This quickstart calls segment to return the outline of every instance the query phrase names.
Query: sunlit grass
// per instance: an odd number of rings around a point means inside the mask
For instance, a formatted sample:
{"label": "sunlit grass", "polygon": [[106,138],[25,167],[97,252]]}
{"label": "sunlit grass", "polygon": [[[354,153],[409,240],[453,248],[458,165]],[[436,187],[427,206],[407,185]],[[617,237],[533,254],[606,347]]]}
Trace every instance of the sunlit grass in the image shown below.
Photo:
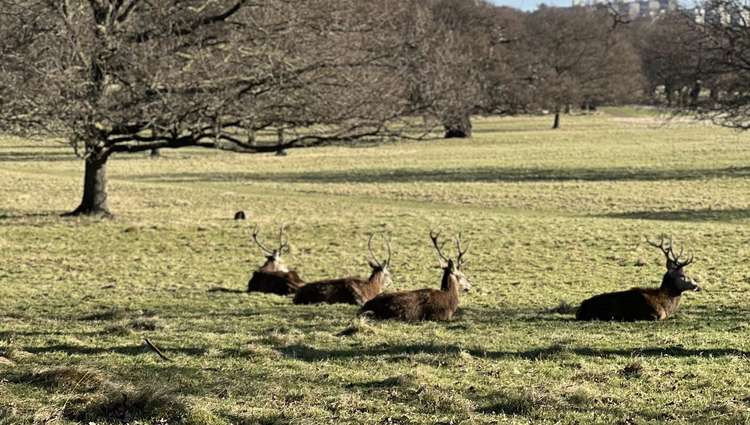
{"label": "sunlit grass", "polygon": [[[477,118],[474,139],[391,143],[373,148],[333,147],[294,151],[285,157],[192,150],[165,151],[158,161],[142,156],[114,157],[110,165],[110,204],[116,220],[62,219],[57,215],[75,207],[81,193],[82,165],[65,145],[4,138],[0,148],[0,424],[89,421],[117,421],[213,423],[664,423],[745,423],[750,421],[750,397],[747,331],[750,317],[748,254],[750,214],[750,136],[682,119],[663,122],[657,113],[612,108],[589,116],[563,116],[562,130],[550,131],[551,117]],[[267,232],[286,222],[293,251],[285,260],[308,280],[369,272],[365,261],[367,233],[384,229],[393,236],[393,290],[438,286],[440,274],[428,239],[428,229],[442,229],[446,235],[460,232],[470,245],[468,271],[474,290],[462,298],[459,318],[449,323],[404,324],[357,319],[355,306],[293,306],[290,299],[269,295],[208,292],[211,287],[242,289],[262,258],[248,237],[255,222]],[[659,283],[663,269],[662,255],[644,243],[645,236],[669,232],[697,254],[691,270],[706,290],[685,296],[679,313],[664,323],[574,323],[568,307],[597,292]],[[101,415],[107,408],[123,410],[122,395],[132,399],[130,410],[144,413]],[[146,336],[174,361],[164,362],[142,344]],[[230,219],[239,208],[249,213],[246,223]]]}

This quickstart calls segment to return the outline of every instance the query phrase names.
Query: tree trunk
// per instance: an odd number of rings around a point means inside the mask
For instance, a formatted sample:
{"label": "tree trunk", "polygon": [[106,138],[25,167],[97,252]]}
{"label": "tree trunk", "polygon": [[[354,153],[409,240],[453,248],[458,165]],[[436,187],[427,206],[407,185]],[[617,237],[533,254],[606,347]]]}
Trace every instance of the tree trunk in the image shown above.
{"label": "tree trunk", "polygon": [[665,83],[664,87],[665,95],[668,107],[671,107],[673,102],[673,94],[672,85],[668,84]]}
{"label": "tree trunk", "polygon": [[150,156],[152,159],[160,157],[160,149],[152,149],[150,152]]}
{"label": "tree trunk", "polygon": [[690,106],[693,107],[697,106],[698,104],[702,87],[701,83],[699,81],[695,81],[692,88],[689,93],[690,101]]}
{"label": "tree trunk", "polygon": [[74,211],[64,214],[66,216],[91,215],[96,215],[108,217],[112,216],[109,210],[107,200],[107,181],[106,168],[107,156],[92,156],[85,161],[84,187],[83,196],[81,203]]}
{"label": "tree trunk", "polygon": [[555,113],[553,126],[552,129],[559,129],[560,127],[560,113],[559,109],[556,109]]}
{"label": "tree trunk", "polygon": [[458,118],[449,120],[444,124],[445,132],[444,138],[468,138],[472,136],[472,125],[470,117],[467,113]]}
{"label": "tree trunk", "polygon": [[[278,141],[277,142],[278,145],[281,146],[284,144],[284,130],[285,129],[281,128],[277,130]],[[286,156],[287,154],[286,150],[282,148],[276,151],[276,156]]]}
{"label": "tree trunk", "polygon": [[682,87],[679,92],[680,100],[680,105],[681,107],[685,107],[689,106],[689,91],[686,87]]}
{"label": "tree trunk", "polygon": [[718,101],[719,101],[719,92],[717,88],[715,87],[711,87],[709,95],[709,97],[712,102],[712,104]]}

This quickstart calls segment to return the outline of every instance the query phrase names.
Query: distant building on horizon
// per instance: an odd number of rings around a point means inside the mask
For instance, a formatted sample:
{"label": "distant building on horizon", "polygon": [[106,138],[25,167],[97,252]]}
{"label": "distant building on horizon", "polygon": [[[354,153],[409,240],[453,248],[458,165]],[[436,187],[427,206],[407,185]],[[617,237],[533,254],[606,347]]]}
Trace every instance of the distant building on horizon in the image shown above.
{"label": "distant building on horizon", "polygon": [[725,24],[737,24],[743,27],[747,27],[750,20],[750,0],[744,0],[738,3],[739,8],[733,9],[729,9],[720,4],[713,6],[709,3],[701,6],[696,6],[692,11],[696,21],[701,24],[711,22]]}
{"label": "distant building on horizon", "polygon": [[662,14],[672,11],[677,10],[678,6],[678,0],[572,0],[572,6],[591,7],[601,5],[608,5],[614,7],[620,14],[625,15],[632,19],[639,18],[654,18]]}

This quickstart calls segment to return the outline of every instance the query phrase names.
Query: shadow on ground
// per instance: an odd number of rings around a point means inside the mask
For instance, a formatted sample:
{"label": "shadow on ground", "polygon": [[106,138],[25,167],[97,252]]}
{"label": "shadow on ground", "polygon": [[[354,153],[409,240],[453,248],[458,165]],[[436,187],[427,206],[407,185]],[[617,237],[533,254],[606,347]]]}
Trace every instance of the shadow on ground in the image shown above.
{"label": "shadow on ground", "polygon": [[397,357],[421,354],[436,355],[457,355],[462,352],[468,353],[475,357],[493,359],[511,359],[540,360],[567,355],[608,358],[613,357],[700,357],[747,356],[750,352],[738,349],[720,348],[695,349],[678,346],[612,349],[603,349],[583,347],[571,347],[556,345],[520,351],[488,351],[474,350],[447,344],[399,344],[366,348],[360,347],[349,349],[335,349],[331,350],[319,349],[302,344],[296,344],[276,349],[286,357],[310,362],[370,357],[392,356]]}
{"label": "shadow on ground", "polygon": [[151,174],[133,177],[137,180],[168,182],[240,182],[266,181],[296,183],[364,183],[435,182],[484,182],[567,181],[681,181],[702,180],[716,178],[750,178],[750,167],[735,167],[711,169],[688,169],[680,170],[621,168],[583,168],[561,169],[484,167],[485,168],[432,170],[400,169],[376,169],[329,171],[312,171],[285,173],[258,173],[252,172]]}
{"label": "shadow on ground", "polygon": [[[150,353],[155,355],[151,350],[144,345],[121,346],[105,347],[96,347],[61,344],[56,345],[44,346],[29,346],[22,348],[26,351],[35,354],[43,354],[61,352],[71,355],[87,355],[114,354],[129,355],[133,356]],[[167,355],[179,354],[191,356],[198,356],[202,355],[207,351],[203,348],[185,347],[179,348],[159,345],[159,348]]]}
{"label": "shadow on ground", "polygon": [[[82,159],[75,155],[71,148],[64,152],[51,152],[40,149],[36,152],[4,152],[0,151],[0,163],[8,162],[53,162],[76,161],[82,161]],[[110,158],[113,161],[128,160],[141,160],[149,158],[143,154],[127,154],[125,155],[116,155]],[[42,149],[48,149],[46,147]]]}
{"label": "shadow on ground", "polygon": [[57,217],[61,216],[62,212],[48,212],[28,213],[24,213],[12,211],[4,211],[0,210],[0,221],[5,220],[13,220],[34,218]]}
{"label": "shadow on ground", "polygon": [[80,159],[71,151],[65,152],[43,152],[0,152],[0,163],[5,162],[48,162],[71,161]]}
{"label": "shadow on ground", "polygon": [[714,221],[719,221],[723,222],[750,219],[750,208],[736,208],[734,209],[718,210],[708,209],[665,211],[636,211],[617,213],[611,213],[595,216],[597,217],[623,219],[635,219],[665,221],[684,221],[691,222]]}

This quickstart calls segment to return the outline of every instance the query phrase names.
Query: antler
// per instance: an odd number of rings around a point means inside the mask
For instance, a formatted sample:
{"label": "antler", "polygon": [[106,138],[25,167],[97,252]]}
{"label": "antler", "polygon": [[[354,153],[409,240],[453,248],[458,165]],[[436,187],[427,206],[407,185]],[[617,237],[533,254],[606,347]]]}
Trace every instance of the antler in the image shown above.
{"label": "antler", "polygon": [[671,236],[668,239],[668,243],[665,244],[666,240],[666,236],[662,234],[660,237],[660,243],[658,244],[647,238],[647,242],[651,245],[660,249],[665,255],[668,265],[671,263],[677,269],[684,267],[692,263],[695,257],[691,254],[689,259],[685,261],[679,261],[684,252],[684,247],[680,247],[680,253],[675,255],[673,240]]}
{"label": "antler", "polygon": [[442,252],[442,248],[445,244],[445,241],[442,245],[438,243],[438,239],[440,235],[439,231],[437,233],[431,230],[430,231],[430,237],[432,241],[433,245],[437,252],[437,253],[442,260],[447,263],[450,261]]}
{"label": "antler", "polygon": [[676,255],[673,250],[671,246],[670,249],[673,258],[672,261],[677,269],[682,268],[692,263],[694,259],[694,255],[691,253],[689,258],[685,261],[680,261],[680,257],[682,257],[684,251],[684,247],[680,246],[680,254]]}
{"label": "antler", "polygon": [[386,267],[387,266],[390,266],[391,254],[390,238],[386,237],[385,233],[383,233],[383,238],[385,242],[386,246],[387,253],[387,257],[384,263]]}
{"label": "antler", "polygon": [[462,250],[461,245],[461,233],[459,233],[455,240],[456,244],[457,252],[458,252],[456,261],[458,266],[460,266],[466,263],[466,262],[463,258],[464,254],[468,251],[468,246],[467,248]]}
{"label": "antler", "polygon": [[391,255],[391,248],[389,239],[386,237],[385,233],[381,233],[382,238],[385,242],[387,254],[387,258],[382,262],[378,261],[374,253],[371,245],[373,239],[375,235],[373,232],[368,239],[368,249],[370,257],[373,263],[378,266],[382,268],[388,267],[390,265]]}
{"label": "antler", "polygon": [[368,240],[368,249],[371,260],[377,266],[382,268],[383,266],[377,259],[373,252],[371,244],[375,234],[371,233]]}
{"label": "antler", "polygon": [[279,247],[277,253],[282,254],[285,249],[288,253],[289,252],[289,248],[288,241],[284,241],[284,234],[285,224],[280,225],[279,236]]}
{"label": "antler", "polygon": [[264,254],[268,256],[273,255],[274,252],[265,247],[259,240],[258,237],[259,231],[259,227],[257,224],[252,234],[252,238],[254,241],[260,248]]}
{"label": "antler", "polygon": [[652,246],[660,249],[664,254],[667,260],[668,261],[672,261],[670,254],[672,246],[672,240],[671,235],[666,245],[665,240],[666,237],[663,233],[660,237],[660,243],[653,242],[646,236],[646,241]]}

